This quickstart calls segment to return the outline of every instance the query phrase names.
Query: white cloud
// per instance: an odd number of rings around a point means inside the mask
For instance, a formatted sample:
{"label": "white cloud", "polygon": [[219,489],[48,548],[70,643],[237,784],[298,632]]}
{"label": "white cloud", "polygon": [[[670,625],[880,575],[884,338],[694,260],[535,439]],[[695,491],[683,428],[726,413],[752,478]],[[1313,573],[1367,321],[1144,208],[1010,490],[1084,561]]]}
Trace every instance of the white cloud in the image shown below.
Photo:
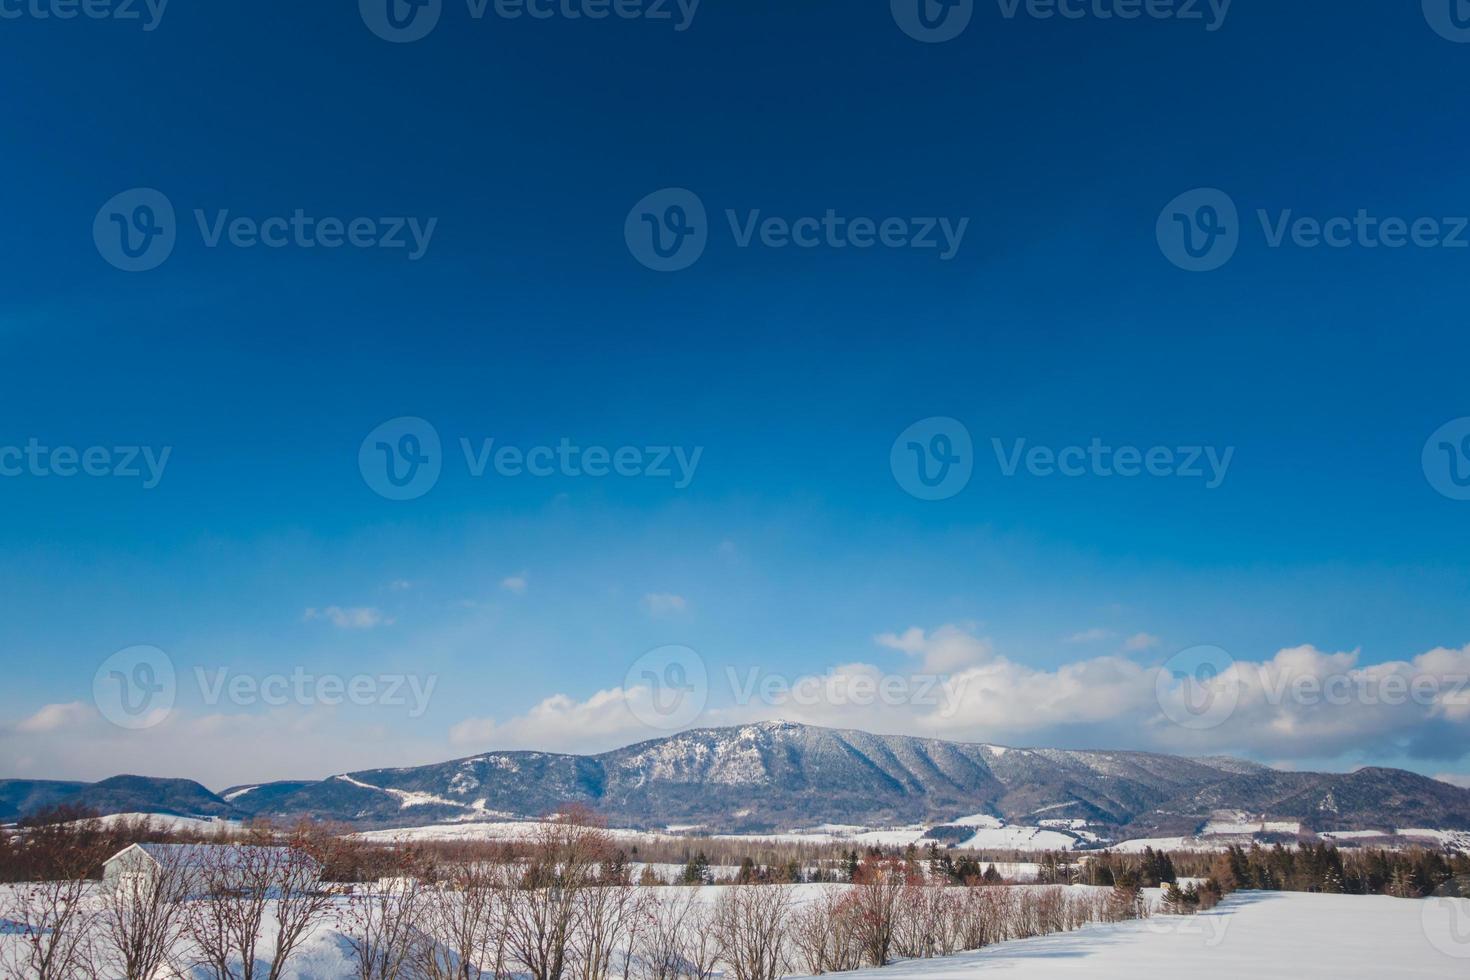
{"label": "white cloud", "polygon": [[1073,634],[1067,638],[1067,642],[1075,644],[1093,643],[1110,638],[1115,634],[1110,630],[1097,627]]}
{"label": "white cloud", "polygon": [[308,622],[325,619],[338,629],[365,630],[393,624],[395,620],[374,607],[349,607],[329,606],[319,610],[313,607],[304,611],[303,620]]}
{"label": "white cloud", "polygon": [[517,595],[525,594],[528,586],[528,572],[522,571],[502,579],[500,584],[503,589]]}
{"label": "white cloud", "polygon": [[414,583],[406,579],[396,579],[388,583],[387,587],[389,591],[401,592],[410,590],[414,587]]}
{"label": "white cloud", "polygon": [[1140,652],[1155,648],[1160,644],[1160,638],[1146,632],[1139,632],[1127,638],[1124,643],[1124,649],[1133,652]]}
{"label": "white cloud", "polygon": [[[771,718],[871,731],[1043,747],[1147,749],[1185,753],[1247,755],[1285,766],[1338,758],[1356,763],[1368,758],[1439,759],[1445,771],[1470,756],[1470,647],[1433,649],[1407,660],[1363,666],[1359,652],[1325,652],[1309,645],[1283,649],[1260,661],[1238,660],[1208,683],[1235,695],[1233,708],[1216,727],[1197,731],[1174,723],[1189,691],[1185,681],[1119,653],[1039,668],[1000,654],[971,624],[947,624],[930,630],[914,627],[873,637],[878,645],[910,657],[912,677],[887,666],[858,662],[819,668],[806,679],[780,671],[786,686],[769,693],[756,682],[738,696],[748,669],[766,677],[782,669],[736,664],[736,677],[712,664],[708,709],[693,726],[736,724]],[[606,687],[584,698],[560,692],[513,716],[466,719],[448,729],[406,743],[393,726],[400,718],[351,714],[346,710],[288,708],[267,713],[194,715],[179,710],[158,728],[129,733],[108,725],[87,702],[46,705],[22,720],[0,727],[0,752],[15,776],[96,778],[128,771],[196,778],[217,789],[230,783],[319,776],[349,770],[441,761],[460,747],[599,751],[667,733],[638,721],[650,717],[654,693],[648,686]],[[1446,782],[1470,781],[1450,771]],[[887,683],[898,696],[879,694]]]}
{"label": "white cloud", "polygon": [[63,704],[51,704],[44,707],[29,717],[17,723],[14,730],[19,733],[27,734],[50,733],[79,727],[96,719],[98,714],[94,707],[80,702],[72,702]]}
{"label": "white cloud", "polygon": [[180,709],[162,715],[161,723],[143,730],[124,730],[109,723],[89,704],[48,706],[16,725],[0,725],[0,758],[6,759],[4,777],[97,780],[124,773],[197,780],[216,792],[232,785],[280,779],[318,779],[335,773],[387,766],[419,765],[444,760],[449,752],[442,739],[413,738],[388,728],[381,710],[293,706],[256,713],[196,714]]}
{"label": "white cloud", "polygon": [[648,593],[643,596],[640,603],[645,612],[652,617],[659,618],[680,614],[686,612],[689,604],[686,598],[677,594],[665,593]]}
{"label": "white cloud", "polygon": [[967,627],[949,624],[927,633],[919,627],[911,627],[900,634],[884,633],[874,637],[875,643],[920,659],[924,670],[934,673],[948,673],[989,659],[994,651],[988,639],[978,637]]}
{"label": "white cloud", "polygon": [[608,750],[640,739],[668,733],[648,728],[633,711],[640,704],[652,710],[653,691],[648,686],[639,685],[629,688],[617,687],[596,692],[586,700],[576,700],[564,694],[557,694],[543,700],[526,713],[500,724],[491,718],[471,718],[451,727],[450,737],[453,744],[483,751],[516,748],[579,752]]}
{"label": "white cloud", "polygon": [[1437,774],[1434,778],[1445,783],[1463,788],[1470,789],[1470,773],[1443,773]]}

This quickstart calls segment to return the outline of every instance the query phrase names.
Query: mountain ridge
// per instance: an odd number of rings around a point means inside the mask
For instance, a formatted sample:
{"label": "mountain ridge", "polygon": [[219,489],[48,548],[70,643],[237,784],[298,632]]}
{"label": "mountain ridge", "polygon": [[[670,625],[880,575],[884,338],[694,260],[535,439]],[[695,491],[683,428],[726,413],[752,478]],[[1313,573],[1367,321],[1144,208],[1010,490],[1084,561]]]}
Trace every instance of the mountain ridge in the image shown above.
{"label": "mountain ridge", "polygon": [[[193,804],[212,817],[318,818],[366,828],[410,827],[438,823],[537,817],[574,803],[590,805],[615,825],[652,830],[675,823],[699,825],[710,832],[766,832],[827,823],[893,826],[985,814],[1018,824],[1044,813],[1115,830],[1114,838],[1193,833],[1220,810],[1250,813],[1264,820],[1294,821],[1311,831],[1391,829],[1396,825],[1470,831],[1470,791],[1402,770],[1370,767],[1345,774],[1286,772],[1227,756],[1189,757],[1150,752],[1025,748],[828,728],[776,721],[742,726],[693,729],[592,755],[523,750],[486,752],[433,765],[341,773],[324,779],[245,784],[214,794],[189,781],[119,777],[96,784],[0,781],[0,821],[24,816],[24,799],[73,802],[106,812],[179,812]],[[150,791],[161,795],[147,806]]]}

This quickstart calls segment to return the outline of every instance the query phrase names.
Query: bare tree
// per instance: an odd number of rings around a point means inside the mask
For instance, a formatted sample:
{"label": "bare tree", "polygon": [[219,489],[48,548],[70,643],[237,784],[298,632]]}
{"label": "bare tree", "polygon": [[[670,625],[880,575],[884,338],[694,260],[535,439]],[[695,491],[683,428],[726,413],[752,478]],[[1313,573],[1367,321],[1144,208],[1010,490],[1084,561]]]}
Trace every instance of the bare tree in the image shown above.
{"label": "bare tree", "polygon": [[570,961],[576,980],[603,980],[613,974],[616,958],[621,950],[625,955],[620,973],[626,977],[630,966],[630,958],[627,952],[631,947],[647,897],[625,878],[621,880],[603,881],[578,892],[576,923],[571,940]]}
{"label": "bare tree", "polygon": [[854,896],[859,911],[857,919],[860,941],[869,965],[882,966],[887,963],[892,947],[899,909],[899,901],[910,880],[910,870],[905,862],[896,858],[868,857],[860,864],[854,877]]}
{"label": "bare tree", "polygon": [[[323,920],[332,907],[332,896],[319,886],[320,865],[298,846],[276,846],[268,829],[257,829],[252,846],[211,848],[201,854],[197,901],[191,903],[187,920],[189,933],[202,965],[214,980],[281,980],[289,960],[305,936]],[[270,909],[275,912],[273,943],[261,947]],[[271,953],[268,961],[258,955],[267,949]]]}
{"label": "bare tree", "polygon": [[828,887],[792,915],[790,931],[791,941],[805,970],[813,974],[818,974],[856,969],[861,965],[862,955],[857,926],[858,908],[848,888]]}
{"label": "bare tree", "polygon": [[418,972],[428,980],[479,980],[496,977],[505,972],[506,933],[502,912],[502,894],[495,872],[483,865],[467,864],[456,868],[445,878],[426,889],[422,897],[421,922],[426,940],[419,944]]}
{"label": "bare tree", "polygon": [[422,954],[419,946],[421,936],[415,925],[424,905],[425,885],[416,875],[404,875],[355,890],[348,899],[344,925],[344,933],[355,967],[358,980],[405,980],[413,976],[413,967]]}
{"label": "bare tree", "polygon": [[568,967],[570,945],[586,904],[582,893],[597,884],[602,863],[611,857],[610,837],[580,814],[545,823],[536,833],[524,865],[505,865],[506,882],[505,897],[506,943],[513,957],[536,980],[561,980]]}
{"label": "bare tree", "polygon": [[729,886],[716,904],[712,924],[719,943],[721,957],[730,967],[736,980],[776,980],[788,966],[786,925],[793,903],[792,888],[786,885]]}
{"label": "bare tree", "polygon": [[80,877],[23,884],[8,890],[0,890],[0,919],[8,920],[13,942],[0,944],[0,976],[9,980],[80,980],[90,977],[88,946],[96,916],[87,901],[93,883]]}
{"label": "bare tree", "polygon": [[106,855],[108,846],[96,821],[87,819],[82,811],[61,810],[28,827],[24,836],[13,841],[1,830],[0,838],[14,864],[6,870],[17,877],[37,879],[0,891],[0,918],[10,922],[11,942],[0,944],[0,976],[9,980],[77,980],[89,976],[90,944],[97,911],[89,898],[96,883],[88,880]]}
{"label": "bare tree", "polygon": [[105,884],[101,891],[101,909],[98,917],[95,967],[98,973],[119,976],[125,980],[151,980],[164,966],[172,963],[177,948],[187,935],[186,900],[197,881],[196,851],[189,845],[161,846],[150,852],[151,863],[145,869],[126,873],[116,882]]}

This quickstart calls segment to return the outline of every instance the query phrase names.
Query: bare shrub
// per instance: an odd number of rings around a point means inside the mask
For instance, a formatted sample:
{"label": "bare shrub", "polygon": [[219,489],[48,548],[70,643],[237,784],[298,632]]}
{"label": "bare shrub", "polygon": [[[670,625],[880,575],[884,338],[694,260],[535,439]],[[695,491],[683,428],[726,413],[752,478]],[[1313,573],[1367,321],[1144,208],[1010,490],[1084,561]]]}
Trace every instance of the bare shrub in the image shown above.
{"label": "bare shrub", "polygon": [[175,949],[187,934],[186,901],[195,878],[195,870],[188,844],[157,849],[151,856],[155,865],[148,870],[124,875],[120,880],[100,888],[101,906],[97,919],[95,961],[96,973],[131,980],[150,980],[171,962]]}
{"label": "bare shrub", "polygon": [[[623,876],[622,880],[604,881],[579,890],[576,894],[576,923],[570,945],[570,959],[573,975],[578,980],[603,980],[616,972],[627,978],[631,968],[629,952],[641,923],[643,909],[649,898]],[[616,963],[621,954],[622,964]]]}
{"label": "bare shrub", "polygon": [[10,980],[82,980],[91,977],[89,944],[96,915],[86,902],[92,883],[80,877],[51,880],[16,886],[11,891],[0,893],[0,919],[10,921],[12,942],[0,945],[0,976]]}
{"label": "bare shrub", "polygon": [[791,912],[793,899],[791,886],[786,885],[728,886],[716,903],[712,924],[719,946],[721,959],[728,964],[736,980],[775,980],[788,968],[786,925]]}
{"label": "bare shrub", "polygon": [[[185,923],[200,965],[213,980],[253,980],[260,975],[269,980],[280,980],[293,953],[312,928],[324,919],[332,906],[332,897],[319,887],[320,864],[298,846],[276,846],[268,829],[257,829],[251,846],[211,848],[201,852],[195,877],[197,899],[190,903]],[[268,909],[275,912],[275,929],[269,946],[261,947]],[[259,953],[269,950],[270,960],[262,960]]]}
{"label": "bare shrub", "polygon": [[415,924],[423,909],[425,885],[417,876],[406,875],[384,881],[379,887],[367,887],[354,890],[347,903],[344,932],[358,980],[408,980],[414,976],[413,967],[420,954],[421,935]]}
{"label": "bare shrub", "polygon": [[815,899],[795,911],[791,918],[790,941],[802,967],[812,975],[857,969],[862,963],[862,950],[857,919],[860,911],[847,888],[825,888]]}
{"label": "bare shrub", "polygon": [[503,917],[503,894],[496,871],[483,865],[466,865],[457,868],[423,892],[420,919],[425,938],[418,946],[417,966],[419,974],[427,980],[479,980],[501,976],[506,972],[506,932]]}
{"label": "bare shrub", "polygon": [[858,937],[868,965],[881,966],[887,964],[892,948],[899,910],[900,899],[911,880],[911,873],[907,864],[900,859],[869,856],[862,861],[855,872],[853,893],[858,912],[857,919]]}
{"label": "bare shrub", "polygon": [[693,889],[683,888],[661,894],[644,908],[641,917],[644,922],[638,931],[637,980],[709,980],[717,968],[720,950],[712,923],[713,913]]}
{"label": "bare shrub", "polygon": [[581,893],[598,883],[601,863],[609,859],[612,852],[610,837],[579,813],[542,826],[530,845],[525,866],[513,864],[502,866],[506,875],[505,902],[506,942],[513,959],[537,980],[560,980],[566,972],[574,934],[586,905]]}

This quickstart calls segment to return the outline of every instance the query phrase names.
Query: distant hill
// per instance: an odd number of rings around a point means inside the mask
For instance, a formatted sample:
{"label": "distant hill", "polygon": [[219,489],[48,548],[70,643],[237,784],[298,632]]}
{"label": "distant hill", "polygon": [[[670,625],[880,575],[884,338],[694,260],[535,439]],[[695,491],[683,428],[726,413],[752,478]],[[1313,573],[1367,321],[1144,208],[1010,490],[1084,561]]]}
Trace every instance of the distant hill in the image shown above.
{"label": "distant hill", "polygon": [[570,803],[585,803],[619,826],[655,828],[692,823],[714,832],[763,832],[826,823],[869,825],[943,824],[961,816],[984,813],[1018,824],[1034,824],[1041,818],[1070,818],[1117,830],[1113,838],[1193,834],[1218,811],[1240,811],[1267,820],[1299,822],[1313,832],[1409,827],[1470,831],[1470,791],[1401,770],[1370,768],[1347,774],[1283,772],[1236,759],[1180,757],[1153,753],[1012,748],[772,722],[745,726],[693,730],[592,756],[523,751],[494,752],[430,766],[357,772],[323,779],[233,787],[218,795],[187,781],[119,777],[96,784],[0,782],[0,820],[64,799],[107,812],[155,812],[182,815],[289,818],[304,816],[378,828],[544,815]]}
{"label": "distant hill", "polygon": [[151,813],[182,816],[240,817],[242,813],[196,782],[180,779],[167,779],[122,775],[95,783],[0,780],[0,821],[13,822],[26,816],[64,804],[106,815],[116,813]]}

